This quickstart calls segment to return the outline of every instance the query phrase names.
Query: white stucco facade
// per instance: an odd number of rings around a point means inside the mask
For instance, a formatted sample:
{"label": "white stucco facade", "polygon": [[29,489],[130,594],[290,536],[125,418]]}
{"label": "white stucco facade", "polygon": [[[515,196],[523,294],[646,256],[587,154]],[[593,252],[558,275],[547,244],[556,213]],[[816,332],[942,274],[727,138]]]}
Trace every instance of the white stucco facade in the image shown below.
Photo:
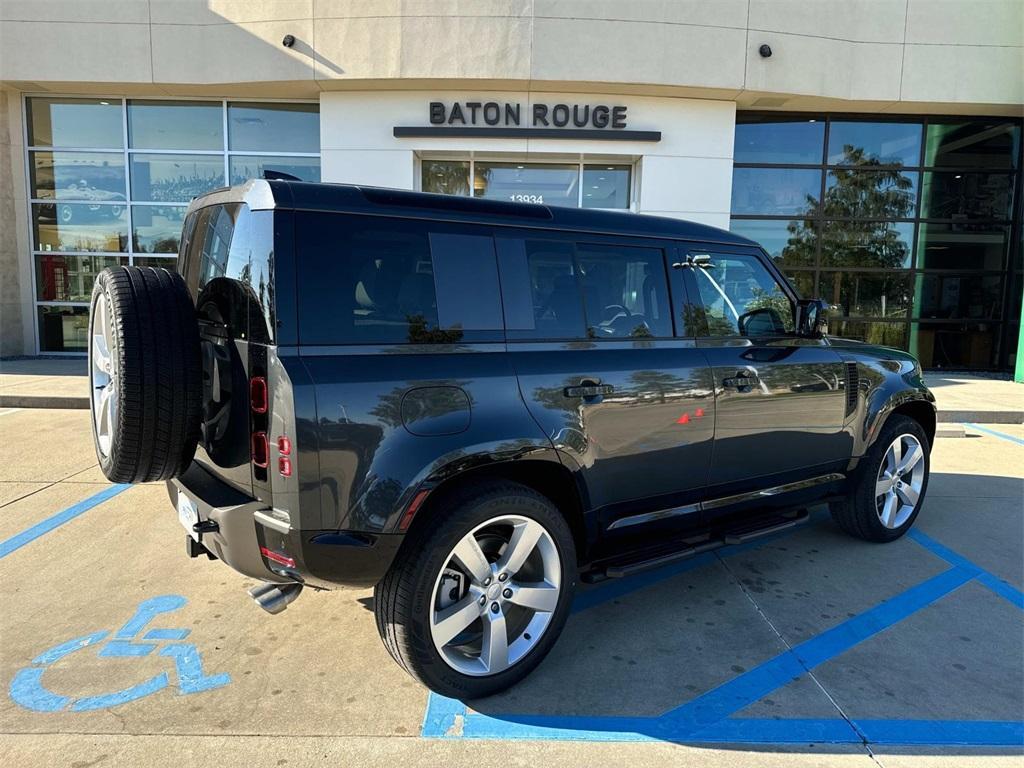
{"label": "white stucco facade", "polygon": [[[742,110],[870,115],[948,115],[1020,117],[1024,108],[1024,3],[1019,0],[438,0],[2,0],[0,10],[0,356],[41,352],[37,314],[41,301],[34,276],[40,249],[33,241],[24,108],[28,96],[100,97],[127,105],[131,99],[284,100],[319,104],[321,179],[413,189],[420,187],[422,159],[629,165],[631,172],[630,209],[729,227],[736,116]],[[397,138],[394,126],[428,126],[431,101],[520,103],[527,114],[535,103],[626,105],[629,130],[660,131],[660,141],[478,136]]]}
{"label": "white stucco facade", "polygon": [[[633,209],[639,212],[679,217],[723,227],[728,227],[735,109],[734,102],[693,99],[594,94],[468,91],[327,92],[321,96],[321,144],[323,180],[412,189],[418,188],[418,164],[421,157],[475,158],[533,162],[612,162],[628,164],[634,168]],[[550,104],[620,104],[628,107],[628,129],[661,132],[660,141],[627,141],[594,139],[478,138],[395,138],[393,127],[428,125],[428,106],[431,101],[468,103],[493,101],[520,104],[524,115],[529,115],[535,102]],[[604,133],[610,137],[616,133],[610,128]]]}

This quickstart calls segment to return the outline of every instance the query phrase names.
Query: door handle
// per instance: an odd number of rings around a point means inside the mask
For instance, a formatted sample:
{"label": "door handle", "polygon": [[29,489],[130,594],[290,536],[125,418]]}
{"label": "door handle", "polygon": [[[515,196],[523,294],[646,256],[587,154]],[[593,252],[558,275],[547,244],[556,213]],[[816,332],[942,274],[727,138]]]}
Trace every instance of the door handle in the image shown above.
{"label": "door handle", "polygon": [[749,369],[738,371],[734,377],[728,377],[723,380],[723,387],[735,389],[742,393],[751,391],[753,387],[761,381],[756,371]]}
{"label": "door handle", "polygon": [[586,401],[597,401],[605,395],[610,394],[614,391],[614,385],[601,384],[596,380],[587,378],[580,381],[579,385],[573,386],[565,387],[563,391],[564,396],[568,398],[581,398]]}

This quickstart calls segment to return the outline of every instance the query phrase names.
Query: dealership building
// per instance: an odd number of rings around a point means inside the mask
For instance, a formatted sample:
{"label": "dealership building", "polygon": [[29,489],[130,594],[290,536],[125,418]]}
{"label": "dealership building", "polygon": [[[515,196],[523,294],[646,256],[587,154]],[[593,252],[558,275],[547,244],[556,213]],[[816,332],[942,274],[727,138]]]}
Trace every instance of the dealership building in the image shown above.
{"label": "dealership building", "polygon": [[801,293],[833,302],[832,333],[910,349],[927,368],[1008,371],[1016,364],[1022,311],[1022,106],[1024,102],[1024,2],[1017,0],[425,0],[2,0],[0,18],[0,355],[85,354],[90,289],[96,272],[111,264],[173,265],[184,211],[194,195],[273,170],[312,180],[366,184],[549,205],[606,208],[683,218],[733,230],[761,243]]}

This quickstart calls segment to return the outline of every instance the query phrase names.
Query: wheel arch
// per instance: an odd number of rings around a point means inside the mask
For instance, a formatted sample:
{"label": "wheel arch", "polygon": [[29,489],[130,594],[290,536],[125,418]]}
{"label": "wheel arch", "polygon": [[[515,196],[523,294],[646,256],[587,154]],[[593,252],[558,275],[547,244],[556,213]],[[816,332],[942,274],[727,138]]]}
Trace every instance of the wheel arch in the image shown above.
{"label": "wheel arch", "polygon": [[920,424],[928,437],[929,447],[933,445],[937,427],[937,415],[935,407],[929,402],[925,400],[913,400],[903,403],[893,408],[879,428],[879,432],[893,415],[903,415],[912,419]]}
{"label": "wheel arch", "polygon": [[468,468],[446,477],[433,487],[421,506],[416,512],[406,532],[406,540],[415,538],[414,534],[429,524],[443,513],[445,500],[469,484],[484,484],[503,481],[511,481],[532,489],[552,502],[567,521],[573,536],[578,562],[583,562],[592,538],[589,534],[584,513],[587,504],[572,472],[555,457],[547,458],[528,458],[512,461],[495,462]]}

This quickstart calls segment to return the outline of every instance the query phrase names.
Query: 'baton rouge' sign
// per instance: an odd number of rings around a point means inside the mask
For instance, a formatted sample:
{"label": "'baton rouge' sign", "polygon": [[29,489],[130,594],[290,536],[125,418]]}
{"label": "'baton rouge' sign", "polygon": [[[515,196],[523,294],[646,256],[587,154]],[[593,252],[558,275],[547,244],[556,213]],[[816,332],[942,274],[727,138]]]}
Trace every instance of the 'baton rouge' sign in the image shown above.
{"label": "'baton rouge' sign", "polygon": [[660,141],[661,131],[627,130],[627,107],[622,105],[546,103],[534,103],[525,108],[519,103],[488,101],[446,102],[434,101],[429,103],[429,126],[395,126],[393,132],[397,138],[422,137],[458,137],[593,139],[603,140]]}

